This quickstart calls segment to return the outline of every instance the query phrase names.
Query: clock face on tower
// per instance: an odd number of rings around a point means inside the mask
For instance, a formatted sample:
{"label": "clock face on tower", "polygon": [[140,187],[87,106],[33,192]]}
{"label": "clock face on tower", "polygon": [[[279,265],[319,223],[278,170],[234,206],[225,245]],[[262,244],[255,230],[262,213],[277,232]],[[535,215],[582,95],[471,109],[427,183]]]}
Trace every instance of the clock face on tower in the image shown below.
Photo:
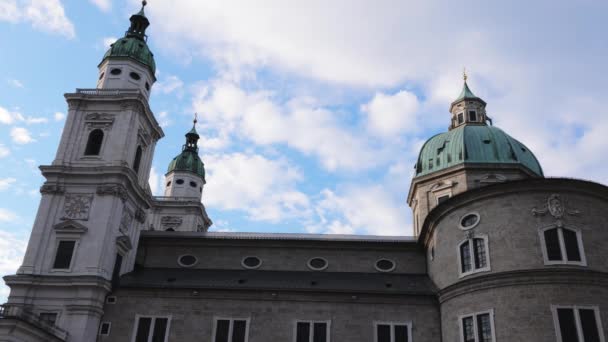
{"label": "clock face on tower", "polygon": [[66,197],[64,207],[64,214],[62,219],[83,220],[88,220],[89,212],[93,196],[89,194],[67,194]]}

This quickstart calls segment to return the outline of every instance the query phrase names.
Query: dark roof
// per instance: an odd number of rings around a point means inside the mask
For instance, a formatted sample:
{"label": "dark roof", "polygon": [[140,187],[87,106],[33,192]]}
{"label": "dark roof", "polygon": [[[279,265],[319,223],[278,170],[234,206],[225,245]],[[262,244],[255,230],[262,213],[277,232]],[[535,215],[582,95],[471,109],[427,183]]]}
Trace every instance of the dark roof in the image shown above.
{"label": "dark roof", "polygon": [[361,273],[332,272],[288,271],[230,270],[196,269],[143,268],[121,276],[120,286],[128,288],[161,288],[174,289],[178,288],[199,289],[230,290],[279,290],[329,292],[343,292],[396,294],[435,295],[436,288],[426,274]]}
{"label": "dark roof", "polygon": [[412,242],[414,243],[418,240],[412,236],[389,236],[367,235],[328,234],[287,233],[268,233],[246,232],[176,232],[154,231],[142,231],[142,237],[151,238],[151,237],[170,238],[175,238],[184,237],[189,238],[229,240],[294,240],[317,241],[338,241],[342,242],[346,241],[361,242],[378,242],[395,243]]}

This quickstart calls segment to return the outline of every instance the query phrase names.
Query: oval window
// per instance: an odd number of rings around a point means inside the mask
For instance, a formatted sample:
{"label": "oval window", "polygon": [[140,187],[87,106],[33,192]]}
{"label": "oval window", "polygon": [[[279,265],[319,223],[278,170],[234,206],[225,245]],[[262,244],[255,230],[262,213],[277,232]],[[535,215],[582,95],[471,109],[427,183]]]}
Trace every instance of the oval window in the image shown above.
{"label": "oval window", "polygon": [[134,72],[132,72],[128,75],[134,80],[138,80],[137,81],[141,79],[141,77],[138,73]]}
{"label": "oval window", "polygon": [[105,73],[101,73],[100,77],[99,75],[99,80],[101,80],[105,75]]}
{"label": "oval window", "polygon": [[470,229],[474,227],[479,223],[480,219],[480,217],[478,213],[470,213],[463,216],[460,221],[460,228],[463,229]]}
{"label": "oval window", "polygon": [[190,267],[196,264],[197,263],[197,259],[195,256],[191,255],[183,255],[178,258],[178,264],[181,266],[186,267]]}
{"label": "oval window", "polygon": [[260,267],[262,263],[261,259],[257,257],[253,256],[244,257],[241,263],[244,268],[253,269]]}
{"label": "oval window", "polygon": [[145,84],[145,88],[148,92],[150,90],[150,86],[148,82],[146,82]]}
{"label": "oval window", "polygon": [[171,185],[171,181],[167,182],[166,186],[169,187]]}
{"label": "oval window", "polygon": [[310,259],[308,262],[308,267],[313,270],[323,270],[327,268],[328,267],[328,263],[326,259],[318,257],[317,257]]}
{"label": "oval window", "polygon": [[122,70],[118,68],[115,68],[111,69],[110,73],[113,75],[120,75],[122,72]]}
{"label": "oval window", "polygon": [[176,184],[180,184],[178,185],[184,184],[184,180],[182,179],[178,179],[177,181],[176,179]]}
{"label": "oval window", "polygon": [[396,266],[395,262],[391,260],[387,259],[381,259],[377,261],[376,262],[375,267],[378,271],[383,272],[390,272],[394,270]]}
{"label": "oval window", "polygon": [[196,186],[197,188],[197,184],[195,182],[191,181],[189,184],[190,186],[195,188]]}

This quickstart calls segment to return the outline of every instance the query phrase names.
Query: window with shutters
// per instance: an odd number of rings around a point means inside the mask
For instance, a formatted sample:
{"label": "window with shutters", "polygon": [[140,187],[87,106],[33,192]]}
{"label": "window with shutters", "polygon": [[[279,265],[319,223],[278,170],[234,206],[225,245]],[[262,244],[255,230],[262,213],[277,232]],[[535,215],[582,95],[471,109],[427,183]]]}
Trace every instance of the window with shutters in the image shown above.
{"label": "window with shutters", "polygon": [[374,322],[374,342],[412,342],[411,329],[411,322]]}
{"label": "window with shutters", "polygon": [[459,273],[461,278],[470,274],[479,272],[490,271],[490,265],[488,245],[488,236],[473,236],[461,242],[458,248]]}
{"label": "window with shutters", "polygon": [[298,320],[295,323],[294,342],[330,342],[330,321],[314,321]]}
{"label": "window with shutters", "polygon": [[72,261],[76,245],[76,241],[72,240],[59,240],[57,246],[53,263],[53,270],[71,270]]}
{"label": "window with shutters", "polygon": [[479,312],[462,316],[459,317],[461,342],[494,342],[496,341],[494,329],[494,314],[492,309],[487,311]]}
{"label": "window with shutters", "polygon": [[133,335],[132,342],[167,342],[168,339],[171,316],[143,316],[137,315]]}
{"label": "window with shutters", "polygon": [[212,342],[247,342],[248,340],[249,318],[214,318],[214,324],[213,337]]}
{"label": "window with shutters", "polygon": [[557,338],[557,342],[605,342],[605,337],[603,332],[599,309],[595,306],[552,306],[555,329]]}
{"label": "window with shutters", "polygon": [[567,227],[560,227],[552,226],[540,230],[540,236],[544,261],[545,265],[558,264],[569,264],[586,266],[586,260],[584,252],[581,234],[579,230]]}

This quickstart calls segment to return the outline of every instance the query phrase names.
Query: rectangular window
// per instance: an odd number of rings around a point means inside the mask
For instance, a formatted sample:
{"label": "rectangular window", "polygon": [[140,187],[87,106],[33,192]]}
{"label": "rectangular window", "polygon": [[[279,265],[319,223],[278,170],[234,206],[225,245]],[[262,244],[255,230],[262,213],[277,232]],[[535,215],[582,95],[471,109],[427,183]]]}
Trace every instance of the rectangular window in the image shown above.
{"label": "rectangular window", "polygon": [[450,197],[450,195],[444,195],[437,198],[437,204],[439,204],[449,199]]}
{"label": "rectangular window", "polygon": [[111,324],[110,322],[102,322],[100,326],[99,335],[103,336],[107,336],[110,334],[110,330]]}
{"label": "rectangular window", "polygon": [[246,342],[248,339],[248,319],[240,319],[218,318],[215,322],[214,342]]}
{"label": "rectangular window", "polygon": [[476,111],[469,111],[469,121],[477,121],[477,118]]}
{"label": "rectangular window", "polygon": [[135,337],[133,342],[166,342],[168,337],[170,317],[150,317],[138,316],[136,320]]}
{"label": "rectangular window", "polygon": [[58,313],[54,313],[44,312],[42,313],[40,313],[39,316],[40,321],[42,321],[48,324],[53,325],[55,324],[57,319]]}
{"label": "rectangular window", "polygon": [[493,310],[484,312],[481,312],[469,315],[463,316],[460,319],[462,342],[495,342],[494,333]]}
{"label": "rectangular window", "polygon": [[330,342],[329,331],[329,321],[296,321],[295,342]]}
{"label": "rectangular window", "polygon": [[53,269],[69,269],[70,267],[76,242],[77,241],[59,241],[57,249],[53,266]]}
{"label": "rectangular window", "polygon": [[543,241],[543,251],[546,264],[567,264],[586,265],[580,233],[572,229],[564,227],[553,227],[541,231],[541,237]]}
{"label": "rectangular window", "polygon": [[462,124],[464,121],[464,115],[463,113],[459,113],[457,116],[458,124]]}
{"label": "rectangular window", "polygon": [[473,237],[461,242],[459,249],[460,277],[473,273],[485,271],[490,271],[490,262],[488,252],[488,243],[487,236],[483,236],[481,237]]}
{"label": "rectangular window", "polygon": [[384,322],[375,322],[376,330],[376,337],[375,342],[411,342],[411,328],[410,330],[411,323],[406,323],[398,322],[400,323]]}
{"label": "rectangular window", "polygon": [[556,325],[557,342],[604,342],[604,335],[602,329],[599,313],[599,309],[596,307],[562,306],[553,307],[554,320]]}

